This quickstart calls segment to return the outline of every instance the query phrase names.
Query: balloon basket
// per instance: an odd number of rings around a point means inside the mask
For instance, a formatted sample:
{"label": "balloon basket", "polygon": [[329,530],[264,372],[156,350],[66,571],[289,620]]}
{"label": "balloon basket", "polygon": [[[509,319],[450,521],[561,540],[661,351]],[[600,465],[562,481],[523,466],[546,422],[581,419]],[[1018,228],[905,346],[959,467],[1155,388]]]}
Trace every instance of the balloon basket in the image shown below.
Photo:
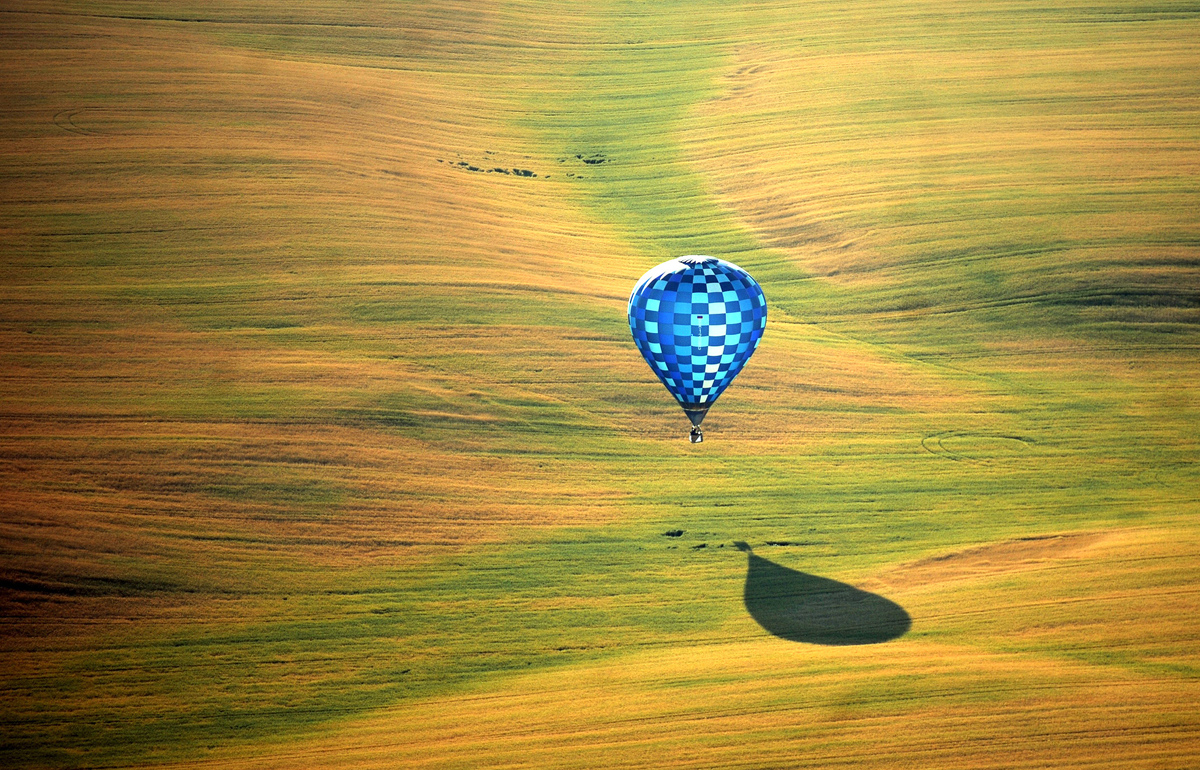
{"label": "balloon basket", "polygon": [[698,426],[692,426],[689,438],[690,442],[694,444],[697,443],[702,443],[703,439],[703,434],[701,430]]}

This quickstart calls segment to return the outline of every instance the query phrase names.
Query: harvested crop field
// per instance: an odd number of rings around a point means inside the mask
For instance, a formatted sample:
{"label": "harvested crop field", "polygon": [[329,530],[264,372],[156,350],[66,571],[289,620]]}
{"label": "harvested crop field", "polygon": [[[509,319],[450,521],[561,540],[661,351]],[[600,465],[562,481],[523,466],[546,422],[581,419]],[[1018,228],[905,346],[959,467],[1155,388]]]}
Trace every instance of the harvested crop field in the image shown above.
{"label": "harvested crop field", "polygon": [[[0,765],[7,767],[573,767],[1156,768],[1200,765],[1200,12],[1191,4],[1037,7],[1015,2],[592,2],[132,2],[34,0],[0,5],[0,614]],[[688,422],[634,348],[625,316],[630,289],[648,268],[683,254],[710,254],[743,266],[761,284],[771,311],[760,349],[706,418],[704,444],[687,443]]]}

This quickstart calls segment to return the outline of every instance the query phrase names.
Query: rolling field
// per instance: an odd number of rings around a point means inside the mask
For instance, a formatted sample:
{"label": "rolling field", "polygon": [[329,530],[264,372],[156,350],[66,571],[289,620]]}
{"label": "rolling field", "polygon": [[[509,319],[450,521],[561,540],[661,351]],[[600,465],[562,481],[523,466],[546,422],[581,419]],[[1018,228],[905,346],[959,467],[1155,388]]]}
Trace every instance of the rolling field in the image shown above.
{"label": "rolling field", "polygon": [[[0,5],[0,767],[538,767],[1189,768],[1200,761],[1200,5],[933,0],[469,2],[31,0]],[[637,354],[624,316],[629,290],[646,269],[682,254],[710,254],[742,265],[762,284],[771,312],[761,348],[705,420],[706,443],[687,443],[687,420]]]}

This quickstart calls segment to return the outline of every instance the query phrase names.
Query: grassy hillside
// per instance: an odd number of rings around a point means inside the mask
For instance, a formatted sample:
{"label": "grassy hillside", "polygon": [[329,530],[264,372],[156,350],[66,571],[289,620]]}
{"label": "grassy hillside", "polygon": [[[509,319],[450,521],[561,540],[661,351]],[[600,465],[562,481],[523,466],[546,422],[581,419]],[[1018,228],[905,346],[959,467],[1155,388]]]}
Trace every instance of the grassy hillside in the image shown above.
{"label": "grassy hillside", "polygon": [[[1200,446],[1200,9],[1192,5],[861,2],[614,2],[34,2],[0,4],[0,148],[0,716],[4,767],[148,766],[299,767],[1184,767],[1200,762]],[[706,419],[704,445],[686,442],[687,421],[635,351],[623,314],[633,281],[661,260],[708,253],[743,265],[763,284],[771,314],[760,350]],[[754,619],[818,608],[852,624],[894,605],[908,621],[885,635],[771,633]],[[845,584],[824,599],[786,594]]]}

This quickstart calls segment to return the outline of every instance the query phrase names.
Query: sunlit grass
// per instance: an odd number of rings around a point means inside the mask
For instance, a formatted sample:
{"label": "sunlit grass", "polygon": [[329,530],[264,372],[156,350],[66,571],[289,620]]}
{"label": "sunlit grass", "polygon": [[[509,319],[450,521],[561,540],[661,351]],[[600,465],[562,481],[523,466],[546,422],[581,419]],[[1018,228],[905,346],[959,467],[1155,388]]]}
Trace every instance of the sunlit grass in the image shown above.
{"label": "sunlit grass", "polygon": [[[1194,9],[813,3],[608,3],[552,8],[541,3],[44,4],[5,8],[0,161],[0,327],[3,757],[5,766],[139,765],[212,759],[223,765],[716,766],[1174,766],[1196,761],[1196,362],[1199,60]],[[708,417],[704,445],[687,444],[685,421],[628,340],[624,301],[643,270],[680,253],[714,253],[752,270],[772,307],[763,347]],[[742,606],[746,559],[735,540],[783,567],[853,584],[898,603],[914,620],[909,634],[886,644],[822,648],[767,636]]]}

